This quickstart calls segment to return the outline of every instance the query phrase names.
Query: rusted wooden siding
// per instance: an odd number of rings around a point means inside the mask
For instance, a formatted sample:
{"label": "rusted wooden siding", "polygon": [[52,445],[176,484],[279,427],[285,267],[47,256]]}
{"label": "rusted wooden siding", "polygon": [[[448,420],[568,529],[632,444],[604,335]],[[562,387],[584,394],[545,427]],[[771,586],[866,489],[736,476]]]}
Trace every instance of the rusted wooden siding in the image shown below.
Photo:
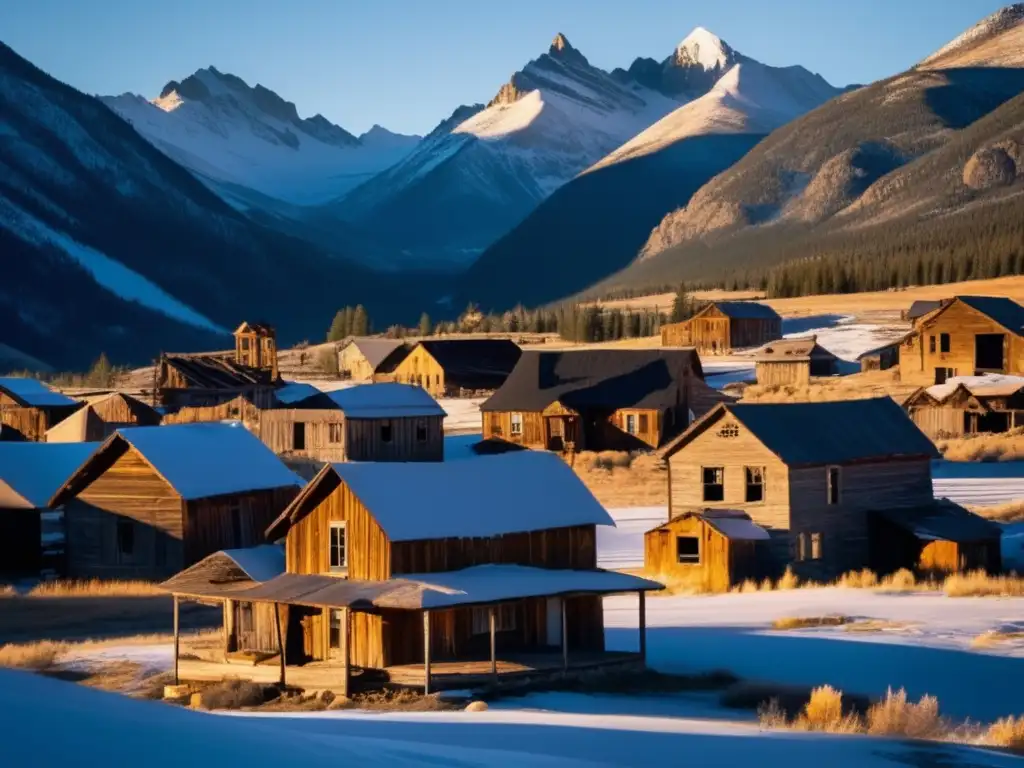
{"label": "rusted wooden siding", "polygon": [[810,383],[810,361],[799,361],[795,362],[757,362],[755,366],[757,383],[762,386],[782,386],[787,385],[804,386]]}
{"label": "rusted wooden siding", "polygon": [[445,371],[434,357],[422,346],[416,346],[396,367],[391,375],[390,381],[423,387],[427,391],[434,397],[442,397],[448,394],[458,394],[457,392],[449,393],[445,378]]}
{"label": "rusted wooden siding", "polygon": [[183,539],[185,564],[188,565],[222,549],[252,547],[265,542],[264,532],[295,497],[299,491],[298,487],[243,492],[186,502]]}
{"label": "rusted wooden siding", "polygon": [[[338,462],[347,460],[345,417],[341,410],[323,409],[277,409],[262,412],[255,432],[270,449],[284,458],[306,458],[321,461]],[[301,428],[303,447],[296,448],[296,433]]]}
{"label": "rusted wooden siding", "polygon": [[0,422],[21,434],[26,440],[35,441],[43,441],[46,431],[76,411],[80,406],[76,405],[41,408],[22,406],[4,393],[0,392]]}
{"label": "rusted wooden siding", "polygon": [[[346,461],[442,461],[444,453],[443,417],[438,416],[424,417],[409,417],[385,419],[347,419],[345,443],[347,447]],[[390,432],[390,439],[385,441],[385,431]]]}

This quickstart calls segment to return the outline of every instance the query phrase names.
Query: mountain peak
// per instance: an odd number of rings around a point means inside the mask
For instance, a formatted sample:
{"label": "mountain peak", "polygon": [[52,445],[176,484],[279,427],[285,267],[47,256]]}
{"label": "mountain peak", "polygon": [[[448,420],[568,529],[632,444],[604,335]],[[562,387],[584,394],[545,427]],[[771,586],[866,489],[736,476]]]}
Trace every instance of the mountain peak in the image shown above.
{"label": "mountain peak", "polygon": [[698,66],[708,71],[716,69],[723,72],[731,66],[736,61],[736,52],[720,38],[703,27],[698,26],[677,46],[673,62],[678,66]]}
{"label": "mountain peak", "polygon": [[559,55],[566,51],[571,51],[575,50],[563,33],[558,32],[554,38],[549,49],[549,54],[555,56]]}

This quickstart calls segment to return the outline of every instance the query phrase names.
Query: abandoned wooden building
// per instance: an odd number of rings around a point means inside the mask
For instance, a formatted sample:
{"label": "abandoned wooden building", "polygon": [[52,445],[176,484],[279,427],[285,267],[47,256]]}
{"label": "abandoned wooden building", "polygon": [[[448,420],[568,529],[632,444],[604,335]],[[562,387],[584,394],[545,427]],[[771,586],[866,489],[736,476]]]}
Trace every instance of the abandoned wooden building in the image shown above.
{"label": "abandoned wooden building", "polygon": [[124,427],[141,426],[154,426],[160,424],[161,416],[155,409],[132,396],[117,391],[102,398],[86,404],[45,433],[45,442],[88,442],[104,440],[117,430]]}
{"label": "abandoned wooden building", "polygon": [[496,390],[503,384],[518,362],[522,350],[509,339],[469,339],[427,339],[416,344],[387,377],[391,381],[422,387],[435,397],[458,396],[462,394]]}
{"label": "abandoned wooden building", "polygon": [[934,505],[930,462],[939,456],[933,444],[889,397],[871,399],[836,402],[721,404],[664,448],[662,454],[668,463],[670,520],[687,512],[721,508],[741,510],[770,534],[770,540],[757,543],[760,576],[776,576],[790,565],[798,575],[825,580],[857,568],[918,567],[918,562],[907,560],[896,564],[871,549],[872,534],[879,514],[898,515],[904,510],[924,510]]}
{"label": "abandoned wooden building", "polygon": [[367,382],[379,380],[393,372],[395,368],[408,353],[412,347],[400,339],[371,338],[353,338],[339,351],[339,372],[342,377],[358,382]]}
{"label": "abandoned wooden building", "polygon": [[658,579],[713,592],[726,592],[733,586],[758,577],[757,542],[770,540],[769,533],[751,520],[749,515],[739,510],[710,508],[699,511],[685,512],[669,521],[646,532],[644,540],[644,568]]}
{"label": "abandoned wooden building", "polygon": [[442,461],[444,456],[443,421],[446,413],[424,389],[411,385],[391,383],[357,385],[327,393],[319,392],[303,399],[261,412],[256,432],[266,445],[282,457],[336,462],[347,461]]}
{"label": "abandoned wooden building", "polygon": [[919,388],[904,402],[903,407],[918,427],[932,439],[947,439],[982,433],[1000,433],[1024,426],[1024,376],[987,375],[983,376],[953,377],[942,384]]}
{"label": "abandoned wooden building", "polygon": [[348,691],[352,671],[380,670],[379,681],[421,688],[459,687],[518,674],[534,675],[638,661],[638,654],[605,652],[601,595],[632,591],[640,594],[641,656],[645,648],[643,593],[662,585],[637,577],[596,568],[596,526],[614,523],[565,462],[550,454],[522,451],[503,455],[440,463],[346,463],[326,465],[267,531],[268,539],[284,541],[285,572],[260,584],[239,574],[242,587],[224,578],[231,565],[221,557],[217,569],[205,561],[164,584],[177,597],[225,600],[228,620],[225,657],[278,657],[279,668],[213,665],[181,659],[180,675],[189,680],[205,674],[278,675],[292,685]]}
{"label": "abandoned wooden building", "polygon": [[957,296],[943,302],[939,308],[922,317],[900,347],[899,365],[901,381],[921,385],[940,384],[953,377],[982,375],[987,373],[1024,374],[1024,307],[1008,298],[983,296]]}
{"label": "abandoned wooden building", "polygon": [[49,511],[51,498],[58,489],[98,446],[94,443],[54,444],[26,442],[0,442],[0,572],[4,577],[38,575],[42,564],[42,513]]}
{"label": "abandoned wooden building", "polygon": [[220,549],[261,544],[265,528],[295,497],[303,482],[262,443],[239,424],[220,423],[128,428],[115,432],[66,480],[50,500],[49,507],[64,506],[68,574],[73,577],[124,578],[164,578]]}
{"label": "abandoned wooden building", "polygon": [[237,364],[251,369],[268,371],[271,379],[276,380],[278,376],[278,362],[275,330],[267,324],[243,322],[234,332],[235,344],[235,360]]}
{"label": "abandoned wooden building", "polygon": [[59,423],[81,407],[81,403],[54,390],[42,382],[35,379],[15,377],[0,377],[0,423],[26,440],[35,441],[42,441],[47,430]]}
{"label": "abandoned wooden building", "polygon": [[613,450],[639,450],[659,447],[686,428],[692,420],[728,397],[705,384],[699,357],[693,349],[656,349],[652,350],[591,350],[552,352],[525,351],[509,379],[481,406],[483,440],[498,439],[534,448],[567,452]]}
{"label": "abandoned wooden building", "polygon": [[662,346],[694,347],[702,354],[728,354],[737,349],[757,347],[782,337],[782,319],[771,307],[756,302],[736,301],[716,301],[708,304],[686,321],[661,326]]}
{"label": "abandoned wooden building", "polygon": [[859,354],[857,358],[862,372],[877,370],[887,370],[891,369],[899,364],[900,349],[906,337],[901,337],[883,345]]}
{"label": "abandoned wooden building", "polygon": [[754,357],[757,383],[763,386],[780,386],[787,385],[804,386],[810,383],[811,377],[827,377],[839,374],[839,358],[817,343],[817,336],[811,336],[806,338],[782,339],[771,342],[760,349]]}

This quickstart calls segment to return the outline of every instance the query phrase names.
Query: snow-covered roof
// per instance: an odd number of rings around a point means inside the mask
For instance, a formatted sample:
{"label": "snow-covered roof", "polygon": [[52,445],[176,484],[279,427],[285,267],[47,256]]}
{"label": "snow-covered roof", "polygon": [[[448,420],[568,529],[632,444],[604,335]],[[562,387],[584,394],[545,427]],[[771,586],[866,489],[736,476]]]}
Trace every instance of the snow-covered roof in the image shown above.
{"label": "snow-covered roof", "polygon": [[482,537],[583,525],[614,525],[612,518],[563,460],[551,453],[522,451],[462,461],[397,463],[336,463],[322,470],[268,531],[272,539],[284,534],[288,523],[295,523],[315,507],[316,490],[322,483],[342,480],[368,510],[392,542],[457,537]]}
{"label": "snow-covered roof", "polygon": [[766,530],[752,521],[749,515],[739,510],[723,509],[707,509],[700,515],[709,525],[727,538],[734,540],[767,540],[771,537]]}
{"label": "snow-covered roof", "polygon": [[287,382],[285,385],[275,390],[275,396],[278,401],[283,404],[289,404],[296,403],[307,398],[321,394],[321,390],[311,384],[303,382]]}
{"label": "snow-covered roof", "polygon": [[222,553],[235,562],[254,582],[266,582],[285,572],[286,564],[286,558],[283,546],[271,544],[266,544],[253,547],[222,550]]}
{"label": "snow-covered roof", "polygon": [[56,391],[37,379],[18,377],[0,377],[0,390],[4,390],[11,396],[26,406],[37,407],[72,406],[79,402]]}
{"label": "snow-covered roof", "polygon": [[328,395],[345,414],[349,419],[369,418],[446,416],[445,412],[436,401],[421,387],[397,383],[372,383],[336,390]]}
{"label": "snow-covered roof", "polygon": [[45,508],[54,494],[101,444],[77,442],[67,443],[0,442],[0,507],[26,509]]}
{"label": "snow-covered roof", "polygon": [[942,384],[934,385],[927,388],[927,393],[937,400],[942,401],[951,395],[961,385],[973,395],[995,397],[1011,395],[1024,388],[1024,376],[1019,376],[1004,374],[987,374],[976,376],[961,376],[949,378]]}

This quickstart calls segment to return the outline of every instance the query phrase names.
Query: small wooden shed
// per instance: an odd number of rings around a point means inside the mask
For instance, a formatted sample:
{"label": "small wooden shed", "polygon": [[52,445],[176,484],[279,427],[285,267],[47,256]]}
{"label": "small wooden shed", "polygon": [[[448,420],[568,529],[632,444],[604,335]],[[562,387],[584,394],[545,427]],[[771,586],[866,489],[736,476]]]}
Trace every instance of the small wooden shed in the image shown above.
{"label": "small wooden shed", "polygon": [[161,416],[156,410],[139,400],[124,393],[115,392],[99,400],[87,404],[46,432],[45,437],[47,443],[101,441],[120,428],[135,426],[154,426],[160,424]]}
{"label": "small wooden shed", "polygon": [[862,372],[874,370],[887,370],[899,365],[900,346],[904,343],[905,336],[892,341],[885,345],[870,350],[858,355],[857,360],[860,364]]}
{"label": "small wooden shed", "polygon": [[75,412],[83,404],[54,390],[42,382],[35,379],[16,377],[0,377],[0,422],[27,440],[42,441],[46,431]]}
{"label": "small wooden shed", "polygon": [[274,400],[274,391],[280,383],[275,362],[271,368],[256,368],[238,362],[233,352],[162,355],[155,367],[154,401],[158,406],[168,409],[218,406],[238,397],[245,397],[260,407],[272,407]]}
{"label": "small wooden shed", "polygon": [[423,387],[435,397],[456,396],[467,393],[496,390],[503,384],[515,367],[521,355],[520,347],[508,339],[486,338],[466,339],[426,339],[418,343],[387,376],[391,381]]}
{"label": "small wooden shed", "polygon": [[946,439],[981,433],[1002,433],[1024,425],[1024,376],[987,375],[972,377],[955,377],[942,384],[918,389],[904,402],[904,409],[923,432],[933,439]]}
{"label": "small wooden shed", "polygon": [[812,377],[824,377],[836,375],[839,371],[839,358],[817,343],[817,336],[801,338],[776,340],[766,345],[756,352],[755,363],[757,382],[761,386],[780,385],[806,386]]}
{"label": "small wooden shed", "polygon": [[679,323],[669,324],[661,326],[662,346],[675,346],[694,347],[702,354],[730,354],[734,349],[756,347],[782,337],[782,319],[771,307],[756,302],[736,301],[716,301],[708,304],[690,318]]}
{"label": "small wooden shed", "polygon": [[770,538],[766,530],[752,521],[749,515],[742,511],[731,509],[705,509],[700,511],[686,512],[645,533],[644,570],[652,576],[669,582],[680,581],[715,592],[724,592],[748,579],[757,579],[757,544]]}
{"label": "small wooden shed", "polygon": [[1001,569],[1001,532],[999,526],[946,499],[941,499],[925,506],[907,509],[880,510],[869,516],[872,567],[879,573],[888,573],[903,568],[934,576],[981,569],[991,573],[998,573]]}

